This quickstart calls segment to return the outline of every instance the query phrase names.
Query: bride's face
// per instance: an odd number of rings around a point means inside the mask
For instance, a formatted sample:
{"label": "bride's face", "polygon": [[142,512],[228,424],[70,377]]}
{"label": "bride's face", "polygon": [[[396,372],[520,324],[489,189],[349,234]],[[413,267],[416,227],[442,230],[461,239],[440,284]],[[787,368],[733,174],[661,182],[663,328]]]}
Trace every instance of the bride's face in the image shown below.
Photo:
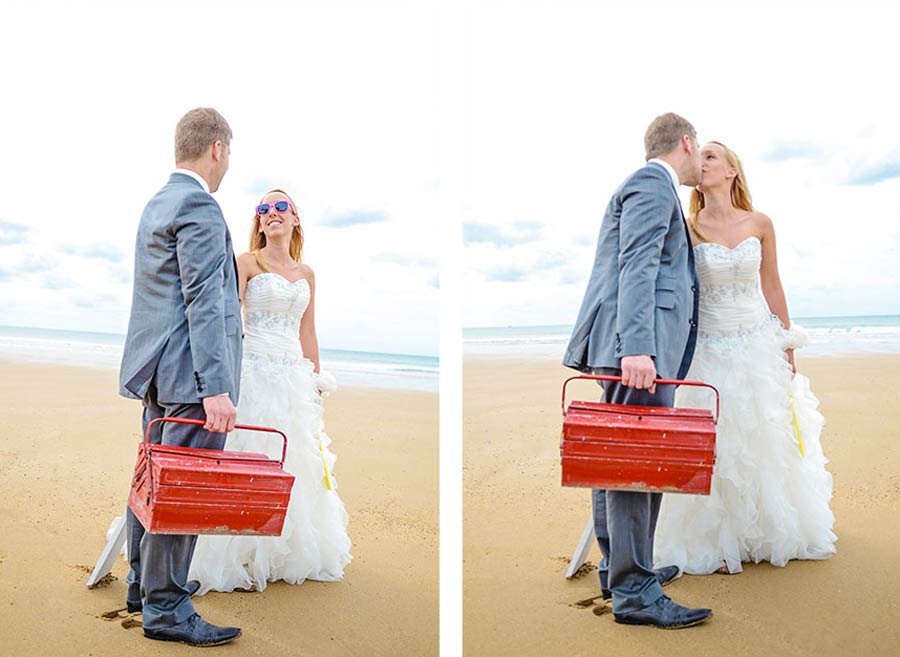
{"label": "bride's face", "polygon": [[736,174],[736,170],[728,162],[725,150],[719,145],[712,142],[703,146],[700,151],[701,161],[701,179],[698,189],[703,190],[709,190],[722,185],[730,185]]}
{"label": "bride's face", "polygon": [[[259,215],[259,232],[263,233],[268,240],[285,234],[289,235],[295,225],[299,224],[299,218],[290,200],[282,193],[274,192],[265,196],[259,206],[268,206],[266,213]],[[276,204],[287,203],[287,207],[280,211]]]}

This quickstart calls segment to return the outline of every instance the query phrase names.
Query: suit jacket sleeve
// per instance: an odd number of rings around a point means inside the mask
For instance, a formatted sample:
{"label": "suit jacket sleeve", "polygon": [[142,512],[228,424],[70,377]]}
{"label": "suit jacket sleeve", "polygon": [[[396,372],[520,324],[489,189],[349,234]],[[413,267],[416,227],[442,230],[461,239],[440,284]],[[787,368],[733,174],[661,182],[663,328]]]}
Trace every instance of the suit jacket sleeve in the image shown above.
{"label": "suit jacket sleeve", "polygon": [[616,331],[621,345],[620,356],[639,355],[656,356],[655,322],[656,282],[664,242],[675,207],[675,196],[668,188],[668,182],[654,179],[653,174],[643,173],[635,177],[623,192],[623,197],[620,221],[618,268],[619,272],[619,288]]}
{"label": "suit jacket sleeve", "polygon": [[226,225],[219,206],[209,194],[199,191],[189,195],[178,210],[175,219],[176,250],[189,334],[195,381],[199,397],[203,398],[234,390],[234,373],[228,355],[225,319],[224,279],[224,265],[231,254],[226,253]]}

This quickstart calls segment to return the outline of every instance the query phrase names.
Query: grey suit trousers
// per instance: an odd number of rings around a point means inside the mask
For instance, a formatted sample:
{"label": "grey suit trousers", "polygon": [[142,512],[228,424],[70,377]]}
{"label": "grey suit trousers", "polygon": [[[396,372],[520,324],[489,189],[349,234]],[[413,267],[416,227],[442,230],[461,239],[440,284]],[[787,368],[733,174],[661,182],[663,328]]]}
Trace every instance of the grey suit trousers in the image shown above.
{"label": "grey suit trousers", "polygon": [[[617,614],[640,610],[656,601],[663,593],[660,583],[653,569],[653,543],[662,494],[614,490],[592,489],[595,534],[604,557],[598,568],[602,587],[612,591],[613,612]],[[623,386],[620,382],[602,382],[606,403],[673,407],[675,386],[657,386],[655,394]],[[595,374],[620,376],[621,370],[606,368],[594,369]]]}
{"label": "grey suit trousers", "polygon": [[[148,534],[129,507],[126,512],[128,557],[131,568],[127,577],[128,588],[127,599],[131,603],[142,602],[143,628],[148,629],[159,629],[183,622],[195,613],[186,585],[197,536],[193,535]],[[227,434],[208,432],[200,426],[171,423],[157,423],[152,429],[150,439],[151,443],[222,450]],[[169,416],[206,420],[202,404],[188,404],[160,405],[156,398],[157,393],[155,385],[151,384],[143,403],[143,436],[149,423],[156,418]]]}

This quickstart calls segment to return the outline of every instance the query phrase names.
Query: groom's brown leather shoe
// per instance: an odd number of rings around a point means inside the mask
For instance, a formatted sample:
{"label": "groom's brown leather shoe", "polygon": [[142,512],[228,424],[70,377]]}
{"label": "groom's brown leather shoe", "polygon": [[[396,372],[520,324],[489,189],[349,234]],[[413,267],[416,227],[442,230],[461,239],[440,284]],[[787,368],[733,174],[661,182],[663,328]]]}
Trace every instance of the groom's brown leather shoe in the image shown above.
{"label": "groom's brown leather shoe", "polygon": [[636,625],[649,625],[664,629],[678,629],[690,627],[704,622],[712,616],[712,610],[704,608],[689,608],[676,604],[668,596],[663,595],[650,605],[638,611],[619,614],[614,614],[614,618],[617,623]]}
{"label": "groom's brown leather shoe", "polygon": [[[193,597],[193,595],[200,589],[200,582],[197,580],[189,580],[186,584],[186,588],[188,591],[189,596]],[[138,602],[126,601],[128,613],[138,613],[142,611],[142,601],[138,600]]]}
{"label": "groom's brown leather shoe", "polygon": [[195,613],[185,621],[176,625],[164,628],[154,629],[144,629],[145,637],[157,640],[178,642],[197,647],[206,647],[220,645],[231,641],[241,635],[241,628],[231,627],[221,627],[213,625],[203,620],[199,615]]}

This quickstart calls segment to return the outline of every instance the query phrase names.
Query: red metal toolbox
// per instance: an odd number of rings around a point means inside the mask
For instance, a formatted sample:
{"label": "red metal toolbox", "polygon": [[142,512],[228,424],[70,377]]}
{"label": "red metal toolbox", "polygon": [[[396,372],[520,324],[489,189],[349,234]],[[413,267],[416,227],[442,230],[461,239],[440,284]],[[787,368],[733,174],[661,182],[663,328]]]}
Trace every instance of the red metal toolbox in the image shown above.
{"label": "red metal toolbox", "polygon": [[700,382],[657,379],[656,383],[701,386],[710,388],[716,392],[716,416],[704,409],[658,407],[614,404],[573,400],[567,410],[565,405],[566,385],[576,379],[620,381],[620,376],[583,375],[568,378],[563,385],[562,394],[563,425],[560,447],[562,471],[562,485],[648,492],[673,492],[709,495],[715,456],[715,430],[719,409],[719,393],[713,386]]}
{"label": "red metal toolbox", "polygon": [[235,425],[239,429],[265,431],[280,434],[284,442],[281,461],[273,460],[262,454],[159,445],[149,443],[150,428],[159,421],[203,425],[203,420],[166,417],[153,420],[148,426],[144,440],[140,445],[128,504],[147,532],[163,534],[219,534],[280,535],[283,525],[293,483],[294,476],[284,471],[283,466],[287,443],[286,435],[276,429],[243,425]]}

